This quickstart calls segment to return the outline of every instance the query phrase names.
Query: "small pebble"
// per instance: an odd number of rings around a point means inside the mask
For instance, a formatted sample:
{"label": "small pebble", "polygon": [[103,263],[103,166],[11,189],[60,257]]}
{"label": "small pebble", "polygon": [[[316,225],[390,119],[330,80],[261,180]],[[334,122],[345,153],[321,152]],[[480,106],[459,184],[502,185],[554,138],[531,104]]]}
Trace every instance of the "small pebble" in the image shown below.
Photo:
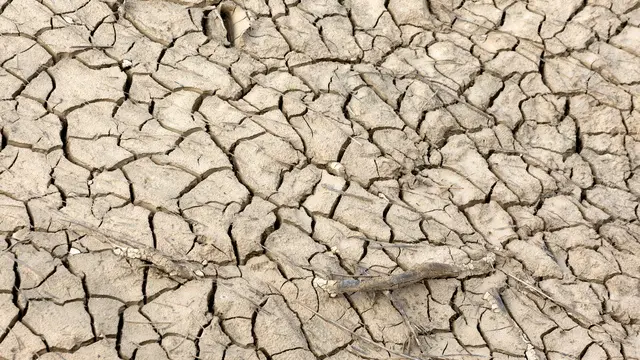
{"label": "small pebble", "polygon": [[345,175],[346,171],[344,165],[338,162],[331,162],[327,164],[327,171],[331,174],[337,176],[343,177]]}

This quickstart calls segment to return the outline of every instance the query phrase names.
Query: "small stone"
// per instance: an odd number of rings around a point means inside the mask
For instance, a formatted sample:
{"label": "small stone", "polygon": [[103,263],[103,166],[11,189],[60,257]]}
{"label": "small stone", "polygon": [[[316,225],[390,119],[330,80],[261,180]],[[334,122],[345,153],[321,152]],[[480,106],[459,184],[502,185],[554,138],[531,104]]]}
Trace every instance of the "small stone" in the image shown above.
{"label": "small stone", "polygon": [[338,162],[331,162],[327,164],[327,171],[331,174],[335,176],[338,176],[343,177],[345,174],[345,166]]}

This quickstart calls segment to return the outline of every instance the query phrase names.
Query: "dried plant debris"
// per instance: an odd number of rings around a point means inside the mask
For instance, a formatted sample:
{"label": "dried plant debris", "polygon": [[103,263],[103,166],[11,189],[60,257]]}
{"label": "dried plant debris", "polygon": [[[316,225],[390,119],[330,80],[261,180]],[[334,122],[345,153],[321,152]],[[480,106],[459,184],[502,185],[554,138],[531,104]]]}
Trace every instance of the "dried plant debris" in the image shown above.
{"label": "dried plant debris", "polygon": [[422,281],[428,279],[459,278],[462,279],[466,277],[473,276],[485,275],[493,270],[493,255],[478,261],[472,261],[464,265],[458,265],[435,262],[431,262],[420,264],[399,274],[374,276],[362,279],[325,280],[320,278],[314,279],[314,284],[328,292],[333,297],[340,293],[344,293],[362,291],[383,291],[390,290]]}
{"label": "dried plant debris", "polygon": [[631,360],[640,358],[640,23],[640,4],[635,0],[481,0],[216,0],[203,2],[188,0],[65,1],[0,0],[0,359],[125,359],[285,360],[424,359]]}

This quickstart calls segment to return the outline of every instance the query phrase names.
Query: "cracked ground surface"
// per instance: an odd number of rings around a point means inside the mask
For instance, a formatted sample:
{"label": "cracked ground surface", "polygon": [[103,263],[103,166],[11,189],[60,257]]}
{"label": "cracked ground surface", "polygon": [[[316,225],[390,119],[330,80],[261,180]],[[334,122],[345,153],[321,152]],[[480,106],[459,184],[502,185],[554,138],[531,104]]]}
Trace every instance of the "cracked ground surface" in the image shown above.
{"label": "cracked ground surface", "polygon": [[[249,0],[203,3],[193,0],[0,0],[0,359],[332,359],[425,359],[432,355],[458,359],[638,360],[640,355],[640,1],[636,0]],[[496,264],[488,273],[421,281],[389,291],[355,292],[332,297],[318,286],[318,279],[368,278],[401,274],[429,261],[460,266],[492,253]]]}

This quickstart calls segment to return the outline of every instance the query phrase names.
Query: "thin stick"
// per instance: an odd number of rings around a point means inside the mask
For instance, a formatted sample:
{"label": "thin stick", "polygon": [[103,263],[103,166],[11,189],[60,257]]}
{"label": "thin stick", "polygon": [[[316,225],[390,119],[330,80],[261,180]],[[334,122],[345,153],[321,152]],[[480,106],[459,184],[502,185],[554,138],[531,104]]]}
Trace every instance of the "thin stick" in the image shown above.
{"label": "thin stick", "polygon": [[[328,323],[340,329],[353,335],[367,343],[380,349],[386,351],[391,354],[403,359],[416,360],[426,360],[423,358],[417,357],[401,353],[390,349],[376,342],[371,339],[365,337],[354,332],[342,325],[332,320],[328,319],[306,305],[299,301],[293,300],[299,305],[311,312],[316,316]],[[428,354],[426,355],[429,359],[438,360],[447,360],[453,357],[458,356],[486,357],[483,355],[468,354],[440,355],[441,356]]]}
{"label": "thin stick", "polygon": [[470,276],[481,275],[486,274],[493,271],[493,265],[495,258],[493,254],[489,254],[483,260],[473,261],[465,265],[452,265],[444,263],[432,262],[421,264],[400,274],[394,275],[384,275],[373,278],[367,278],[362,280],[356,279],[330,280],[326,280],[318,278],[314,279],[314,284],[328,292],[332,296],[343,293],[363,291],[381,291],[394,289],[408,285],[427,279],[450,278],[462,278]]}
{"label": "thin stick", "polygon": [[192,280],[204,276],[201,270],[193,270],[185,263],[177,261],[157,249],[147,246],[131,239],[127,239],[125,235],[117,233],[112,235],[88,223],[74,219],[54,208],[46,207],[46,210],[62,218],[63,220],[88,230],[89,234],[96,236],[104,243],[108,244],[114,247],[114,254],[123,256],[134,259],[140,259],[151,263],[160,270],[171,276],[178,277],[187,280]]}
{"label": "thin stick", "polygon": [[527,289],[537,294],[559,306],[563,308],[568,314],[576,316],[582,323],[590,325],[594,325],[594,323],[588,319],[588,318],[577,311],[572,307],[557,300],[552,297],[536,287],[501,269],[497,269],[509,277],[524,285]]}

